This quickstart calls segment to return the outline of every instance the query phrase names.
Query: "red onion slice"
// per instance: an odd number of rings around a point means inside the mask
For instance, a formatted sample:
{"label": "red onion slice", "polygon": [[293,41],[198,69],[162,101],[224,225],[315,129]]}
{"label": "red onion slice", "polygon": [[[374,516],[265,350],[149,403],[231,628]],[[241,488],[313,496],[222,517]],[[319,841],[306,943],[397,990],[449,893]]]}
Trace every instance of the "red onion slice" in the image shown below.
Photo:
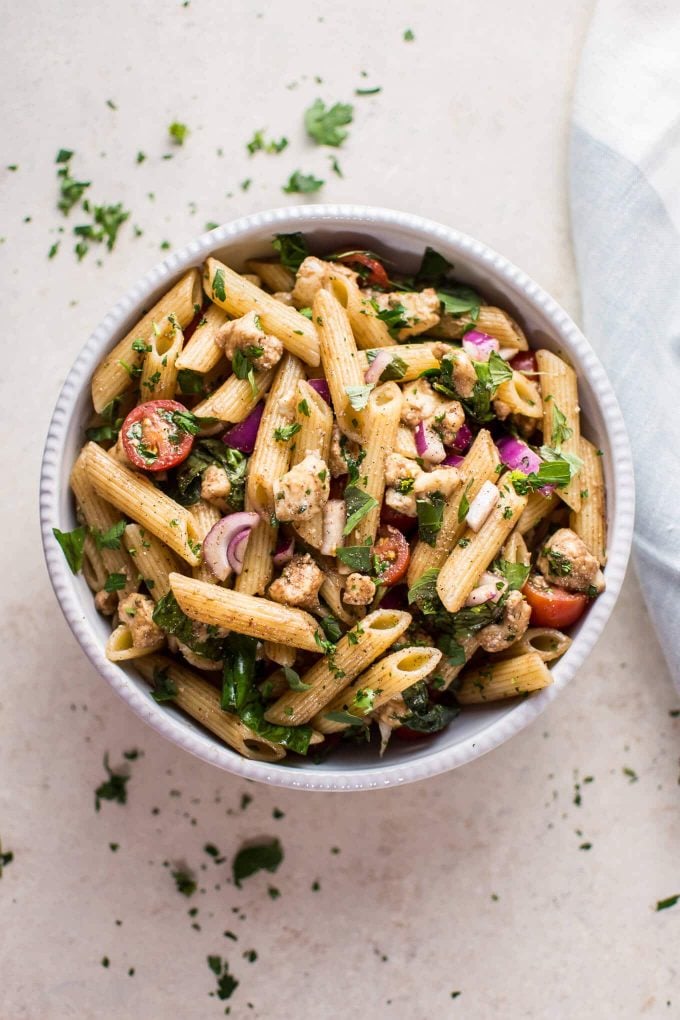
{"label": "red onion slice", "polygon": [[309,384],[328,404],[332,406],[332,402],[330,390],[326,379],[322,378],[311,378],[307,380]]}
{"label": "red onion slice", "polygon": [[456,433],[454,442],[452,448],[455,453],[465,453],[470,446],[473,440],[473,435],[467,423],[463,423]]}
{"label": "red onion slice", "polygon": [[496,444],[502,463],[512,470],[519,470],[526,474],[536,473],[539,469],[541,461],[537,454],[524,442],[511,436],[504,436],[497,440]]}
{"label": "red onion slice", "polygon": [[281,567],[290,562],[294,554],[295,542],[292,537],[289,541],[284,539],[280,540],[273,558],[274,566]]}
{"label": "red onion slice", "polygon": [[202,547],[205,562],[220,581],[226,581],[231,572],[240,573],[246,542],[251,530],[259,523],[259,516],[254,512],[239,512],[224,517],[214,525],[205,538]]}
{"label": "red onion slice", "polygon": [[415,443],[418,455],[424,460],[430,463],[438,464],[444,461],[446,457],[446,451],[440,438],[421,421],[416,428],[415,433]]}
{"label": "red onion slice", "polygon": [[445,459],[442,463],[442,466],[458,467],[464,462],[464,458],[457,454],[453,453],[447,455]]}
{"label": "red onion slice", "polygon": [[377,383],[380,379],[381,375],[392,361],[392,355],[388,349],[383,349],[378,352],[373,361],[369,366],[365,373],[365,383]]}
{"label": "red onion slice", "polygon": [[492,352],[498,352],[500,347],[499,341],[495,338],[485,333],[475,330],[471,330],[465,334],[462,340],[462,345],[463,349],[473,361],[488,361]]}
{"label": "red onion slice", "polygon": [[246,454],[253,452],[264,408],[264,403],[260,401],[243,421],[235,425],[221,436],[223,442],[228,446]]}

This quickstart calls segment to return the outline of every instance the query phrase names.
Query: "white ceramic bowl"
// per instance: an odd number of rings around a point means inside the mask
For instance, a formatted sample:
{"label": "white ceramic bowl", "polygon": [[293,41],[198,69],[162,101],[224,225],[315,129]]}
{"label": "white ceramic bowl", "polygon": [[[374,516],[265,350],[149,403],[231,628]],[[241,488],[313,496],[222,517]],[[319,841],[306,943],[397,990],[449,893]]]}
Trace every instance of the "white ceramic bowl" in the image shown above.
{"label": "white ceramic bowl", "polygon": [[[89,339],[66,378],[48,432],[41,474],[41,521],[47,565],[57,598],[75,635],[96,669],[139,716],[174,743],[218,767],[254,780],[292,788],[339,791],[380,788],[423,779],[467,763],[503,743],[534,720],[571,679],[592,650],[617,600],[629,556],[634,514],[634,494],[631,455],[622,416],[604,369],[580,331],[557,303],[520,270],[480,242],[443,225],[408,214],[374,207],[317,205],[275,210],[239,219],[208,232],[156,266],[118,301]],[[511,312],[525,328],[532,344],[565,351],[577,371],[585,434],[604,451],[609,521],[609,557],[606,572],[607,588],[575,629],[572,647],[553,669],[553,686],[519,703],[490,705],[467,710],[438,736],[413,743],[393,741],[384,759],[379,759],[374,749],[351,748],[319,765],[270,765],[244,759],[172,707],[157,705],[133,670],[108,661],[103,652],[110,626],[94,609],[92,595],[81,575],[73,577],[51,532],[54,526],[66,531],[77,525],[68,485],[69,471],[83,439],[83,428],[90,412],[89,378],[98,362],[140,316],[187,268],[214,254],[238,269],[246,258],[270,253],[273,233],[303,231],[316,251],[358,247],[372,249],[391,257],[405,272],[416,268],[426,245],[434,247],[455,264],[456,275]]]}

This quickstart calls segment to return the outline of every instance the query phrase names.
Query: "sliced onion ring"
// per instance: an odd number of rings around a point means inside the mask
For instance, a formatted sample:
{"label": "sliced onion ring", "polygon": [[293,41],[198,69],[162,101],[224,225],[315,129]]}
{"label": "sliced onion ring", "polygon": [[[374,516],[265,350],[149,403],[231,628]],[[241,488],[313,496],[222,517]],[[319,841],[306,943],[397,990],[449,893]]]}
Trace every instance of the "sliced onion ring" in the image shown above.
{"label": "sliced onion ring", "polygon": [[502,463],[512,470],[519,470],[527,474],[535,473],[539,470],[541,461],[537,454],[524,442],[511,436],[504,436],[497,440],[496,444]]}
{"label": "sliced onion ring", "polygon": [[332,405],[331,393],[326,379],[322,378],[311,378],[307,380],[310,386],[330,405]]}
{"label": "sliced onion ring", "polygon": [[471,430],[465,421],[456,433],[452,448],[455,453],[464,453],[467,451],[473,440],[473,435]]}
{"label": "sliced onion ring", "polygon": [[428,462],[438,464],[445,460],[446,456],[446,452],[440,438],[430,429],[426,425],[422,420],[415,429],[415,443],[418,455]]}
{"label": "sliced onion ring", "polygon": [[226,581],[232,571],[238,574],[241,572],[246,543],[251,531],[259,522],[259,515],[254,512],[237,512],[224,517],[214,525],[205,538],[202,548],[205,561],[219,581]]}
{"label": "sliced onion ring", "polygon": [[464,461],[464,457],[454,453],[452,453],[447,455],[445,459],[442,463],[443,467],[447,466],[452,467],[459,467]]}
{"label": "sliced onion ring", "polygon": [[480,578],[480,582],[470,594],[466,602],[466,606],[474,606],[484,604],[488,602],[497,603],[508,587],[507,581],[499,576],[490,572],[484,572]]}
{"label": "sliced onion ring", "polygon": [[292,537],[290,540],[282,539],[279,543],[273,557],[274,566],[281,567],[289,563],[293,556],[295,545],[295,541]]}
{"label": "sliced onion ring", "polygon": [[392,361],[392,355],[388,348],[384,348],[376,354],[374,359],[365,372],[365,383],[378,383],[382,374]]}
{"label": "sliced onion ring", "polygon": [[264,402],[259,402],[243,421],[230,428],[221,438],[226,445],[248,455],[253,452],[264,408]]}

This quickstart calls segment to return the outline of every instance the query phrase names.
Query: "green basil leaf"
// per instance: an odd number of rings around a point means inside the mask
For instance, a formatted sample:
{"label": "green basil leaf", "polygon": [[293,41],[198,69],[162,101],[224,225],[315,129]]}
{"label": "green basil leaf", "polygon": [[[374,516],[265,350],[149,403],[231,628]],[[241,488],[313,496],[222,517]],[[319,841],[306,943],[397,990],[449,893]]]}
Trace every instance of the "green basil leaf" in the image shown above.
{"label": "green basil leaf", "polygon": [[368,513],[379,505],[376,499],[356,486],[357,485],[349,485],[345,490],[344,497],[347,509],[347,520],[343,532],[343,536],[347,536]]}
{"label": "green basil leaf", "polygon": [[70,532],[61,532],[58,528],[53,528],[53,533],[57,541],[61,547],[70,569],[75,574],[79,572],[82,568],[84,543],[87,536],[87,528],[83,526],[75,529]]}

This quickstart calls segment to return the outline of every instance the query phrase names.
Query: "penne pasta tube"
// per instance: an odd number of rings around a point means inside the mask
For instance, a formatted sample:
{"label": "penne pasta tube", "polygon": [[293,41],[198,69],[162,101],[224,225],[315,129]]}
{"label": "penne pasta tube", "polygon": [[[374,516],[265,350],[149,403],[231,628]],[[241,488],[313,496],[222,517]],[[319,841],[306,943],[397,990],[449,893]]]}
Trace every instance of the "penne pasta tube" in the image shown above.
{"label": "penne pasta tube", "polygon": [[555,508],[559,501],[557,495],[553,492],[546,496],[540,492],[531,492],[528,497],[527,504],[517,524],[517,530],[521,535],[525,535]]}
{"label": "penne pasta tube", "polygon": [[215,336],[228,319],[226,313],[215,304],[211,304],[204,311],[201,319],[193,333],[178,356],[176,364],[178,369],[186,369],[204,374],[212,370],[224,358],[224,352],[215,342]]}
{"label": "penne pasta tube", "polygon": [[[275,552],[278,532],[278,527],[265,518],[260,518],[259,522],[251,532],[246,546],[241,573],[235,577],[234,590],[246,595],[264,595],[265,591],[273,576],[274,571],[273,558]],[[253,508],[247,495],[245,502],[247,511]]]}
{"label": "penne pasta tube", "polygon": [[[194,518],[197,533],[201,544],[212,527],[222,518],[222,514],[216,506],[200,498],[196,503],[188,508]],[[202,556],[200,565],[193,567],[192,573],[195,578],[214,584],[220,583]]]}
{"label": "penne pasta tube", "polygon": [[502,558],[511,563],[520,563],[525,566],[529,566],[531,561],[531,556],[523,538],[516,527],[509,537],[502,549]]}
{"label": "penne pasta tube", "polygon": [[373,662],[402,635],[411,622],[411,614],[399,611],[378,609],[368,615],[338,642],[332,655],[326,655],[314,664],[301,679],[310,689],[300,692],[290,690],[266,710],[265,717],[269,722],[296,725],[309,721],[341,690]]}
{"label": "penne pasta tube", "polygon": [[518,697],[549,686],[552,682],[552,675],[539,654],[532,652],[517,657],[491,662],[486,665],[465,672],[462,676],[462,682],[456,692],[456,698],[462,704],[476,704]]}
{"label": "penne pasta tube", "polygon": [[324,570],[324,579],[319,593],[330,610],[332,615],[348,626],[353,626],[357,621],[357,617],[351,613],[342,601],[343,585],[340,575],[335,570]]}
{"label": "penne pasta tube", "polygon": [[252,387],[247,379],[240,379],[233,374],[215,391],[193,408],[193,413],[198,416],[207,417],[214,417],[229,423],[237,423],[243,421],[250,413],[268,390],[274,377],[275,369],[254,373],[254,386]]}
{"label": "penne pasta tube", "polygon": [[100,550],[97,547],[92,535],[88,533],[85,539],[84,544],[83,574],[89,587],[96,593],[100,591],[104,586],[107,577],[109,573],[104,565]]}
{"label": "penne pasta tube", "polygon": [[447,610],[453,614],[461,609],[482,573],[486,570],[513,529],[526,503],[526,496],[518,495],[511,484],[501,479],[498,486],[498,494],[496,504],[478,531],[466,527],[463,537],[466,545],[456,545],[441,568],[437,581],[437,592]]}
{"label": "penne pasta tube", "polygon": [[509,407],[512,414],[520,414],[527,418],[538,419],[543,417],[543,407],[540,390],[537,384],[521,372],[513,371],[512,377],[499,385],[496,393],[495,400],[500,400]]}
{"label": "penne pasta tube", "polygon": [[300,430],[295,434],[290,460],[291,468],[310,454],[316,454],[328,464],[333,422],[333,413],[326,401],[303,379],[298,382],[295,397],[295,420]]}
{"label": "penne pasta tube", "polygon": [[[122,574],[128,579],[125,586],[117,592],[119,600],[138,589],[137,569],[119,540],[118,548],[99,547],[91,535],[102,534],[108,531],[121,520],[121,514],[98,493],[89,476],[85,450],[82,450],[74,465],[70,477],[70,484],[82,516],[92,533],[86,541],[85,549],[91,553],[91,562],[96,561],[97,570],[100,562],[106,573],[101,588],[109,575]],[[101,449],[102,456],[107,456]]]}
{"label": "penne pasta tube", "polygon": [[363,295],[356,282],[346,276],[332,276],[329,282],[329,290],[346,312],[357,347],[361,349],[369,349],[396,346],[398,342],[392,338],[385,323],[379,318],[369,298]]}
{"label": "penne pasta tube", "polygon": [[587,439],[580,438],[579,455],[583,463],[579,476],[581,507],[578,512],[572,511],[570,515],[570,527],[583,541],[590,551],[598,560],[601,566],[606,565],[607,553],[607,529],[604,480],[601,454]]}
{"label": "penne pasta tube", "polygon": [[207,258],[204,275],[204,288],[209,298],[233,317],[240,317],[254,310],[259,317],[265,331],[278,337],[289,352],[314,368],[320,364],[318,338],[313,324],[296,310],[283,304],[260,288],[247,281],[240,275],[214,258]]}
{"label": "penne pasta tube", "polygon": [[277,431],[291,424],[290,396],[296,393],[297,384],[304,378],[304,370],[300,360],[285,352],[276,370],[274,381],[266,401],[253,452],[249,461],[246,491],[250,506],[260,514],[271,514],[275,511],[274,488],[280,478],[288,471],[291,455],[291,440],[276,439]]}
{"label": "penne pasta tube", "polygon": [[84,447],[84,453],[88,479],[99,495],[160,539],[184,560],[193,566],[199,563],[198,537],[193,517],[189,511],[171,499],[144,477],[117,462],[97,445],[91,442]]}
{"label": "penne pasta tube", "polygon": [[180,562],[167,546],[152,534],[147,532],[137,524],[128,524],[123,535],[124,544],[153,599],[157,602],[170,591],[169,573],[182,570]]}
{"label": "penne pasta tube", "polygon": [[[576,373],[566,362],[550,351],[540,348],[535,353],[538,366],[543,405],[543,439],[545,444],[560,449],[563,454],[568,454],[576,457],[580,457],[580,419]],[[575,512],[580,511],[582,481],[580,471],[570,481],[566,487],[556,489],[557,495]]]}
{"label": "penne pasta tube", "polygon": [[142,401],[149,400],[174,399],[177,385],[177,359],[183,347],[183,333],[173,315],[160,324],[156,324],[147,344],[147,351],[144,358],[140,380],[140,397]]}
{"label": "penne pasta tube", "polygon": [[440,690],[447,690],[454,684],[461,672],[477,650],[479,646],[479,640],[477,635],[473,635],[463,641],[461,646],[464,654],[464,662],[454,665],[448,659],[444,658],[438,668],[438,674],[443,678],[443,684]]}
{"label": "penne pasta tube", "polygon": [[272,292],[291,292],[295,283],[295,274],[280,262],[260,260],[247,260],[246,265],[247,269],[259,276],[263,284]]}
{"label": "penne pasta tube", "polygon": [[534,653],[541,657],[543,662],[550,662],[562,656],[568,649],[572,643],[572,639],[559,630],[547,627],[534,627],[527,629],[523,636],[504,652],[500,653],[502,657],[512,658],[523,654]]}
{"label": "penne pasta tube", "polygon": [[396,438],[394,451],[402,456],[411,459],[418,459],[418,454],[415,439],[414,431],[406,425],[399,424]]}
{"label": "penne pasta tube", "polygon": [[374,664],[331,700],[311,721],[317,731],[327,734],[345,730],[351,724],[329,718],[332,713],[343,712],[361,719],[390,701],[394,696],[427,677],[437,666],[442,657],[441,651],[431,647],[416,646],[402,649],[387,656]]}
{"label": "penne pasta tube", "polygon": [[192,320],[202,302],[200,272],[195,268],[190,270],[159,300],[109,353],[95,371],[92,380],[92,398],[95,410],[98,414],[114,399],[131,387],[135,379],[135,370],[141,366],[143,350],[138,351],[132,345],[137,339],[148,343],[153,331],[153,323],[162,321],[172,314],[183,330]]}
{"label": "penne pasta tube", "polygon": [[[433,353],[434,343],[425,341],[417,344],[400,344],[396,350],[388,352],[397,363],[399,359],[405,364],[404,374],[394,381],[403,383],[417,379],[425,371],[438,368],[441,360]],[[358,354],[359,363],[361,370],[364,374],[379,353],[380,349],[373,349],[369,350],[360,350]],[[391,376],[388,364],[381,374],[387,372],[388,378],[394,378],[394,367]]]}
{"label": "penne pasta tube", "polygon": [[265,640],[275,641],[310,651],[319,651],[317,637],[323,637],[314,618],[308,613],[270,601],[226,589],[175,573],[170,575],[171,588],[180,607],[187,616],[199,622],[221,626],[239,633]]}
{"label": "penne pasta tube", "polygon": [[485,333],[498,339],[501,347],[512,348],[519,350],[528,350],[529,346],[524,332],[515,320],[505,311],[494,306],[486,305],[481,305],[476,319],[468,314],[457,316],[446,314],[442,315],[438,325],[428,331],[431,335],[447,339],[460,339],[467,330],[472,329]]}
{"label": "penne pasta tube", "polygon": [[121,624],[114,629],[106,643],[105,650],[106,657],[113,662],[135,659],[149,655],[160,650],[166,642],[164,637],[154,644],[147,647],[138,647],[134,645],[131,631],[127,624]]}
{"label": "penne pasta tube", "polygon": [[172,700],[176,705],[242,755],[253,760],[268,762],[280,761],[285,755],[285,750],[281,745],[273,743],[258,735],[233,714],[220,709],[220,693],[208,682],[192,670],[165,656],[151,654],[136,664],[136,669],[148,683],[153,685],[155,676],[160,672],[166,675],[178,691]]}
{"label": "penne pasta tube", "polygon": [[464,515],[459,513],[463,497],[471,504],[486,481],[495,481],[498,477],[497,469],[500,465],[498,452],[487,429],[481,429],[460,466],[461,482],[457,489],[453,492],[444,508],[441,528],[436,537],[434,547],[423,541],[417,541],[413,549],[407,576],[409,586],[413,585],[427,570],[441,568],[449,554],[463,535],[466,528]]}
{"label": "penne pasta tube", "polygon": [[349,536],[348,544],[364,544],[369,538],[373,543],[377,531],[385,487],[385,458],[394,448],[402,405],[402,396],[400,388],[393,381],[381,385],[372,392],[369,399],[366,419],[367,435],[364,449],[366,454],[361,466],[361,475],[367,480],[359,487],[375,500],[376,504],[359,522]]}
{"label": "penne pasta tube", "polygon": [[350,393],[366,386],[359,361],[357,348],[346,311],[331,292],[321,289],[315,297],[313,307],[313,318],[318,330],[321,360],[331,394],[335,413],[341,430],[353,439],[362,443],[366,435],[366,410],[354,410],[350,402]]}

